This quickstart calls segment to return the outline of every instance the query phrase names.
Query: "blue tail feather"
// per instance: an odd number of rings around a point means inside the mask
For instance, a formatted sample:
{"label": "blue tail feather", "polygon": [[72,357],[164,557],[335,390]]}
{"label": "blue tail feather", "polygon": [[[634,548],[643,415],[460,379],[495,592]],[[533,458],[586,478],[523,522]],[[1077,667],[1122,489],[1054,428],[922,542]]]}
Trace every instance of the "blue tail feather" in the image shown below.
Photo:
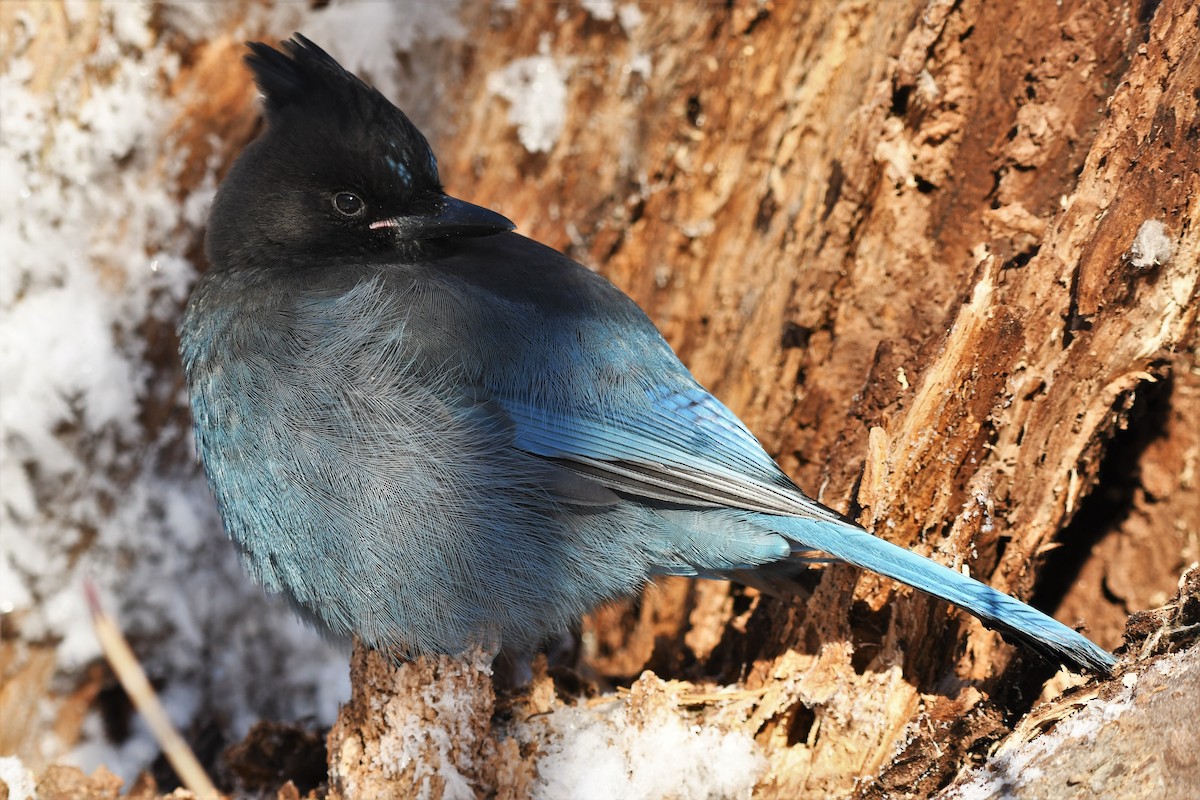
{"label": "blue tail feather", "polygon": [[1111,672],[1115,664],[1115,657],[1080,634],[1030,606],[978,581],[855,527],[793,517],[779,517],[770,519],[769,527],[778,531],[793,542],[798,551],[819,550],[847,563],[879,573],[964,608],[993,629],[1019,640],[1056,662],[1100,672]]}

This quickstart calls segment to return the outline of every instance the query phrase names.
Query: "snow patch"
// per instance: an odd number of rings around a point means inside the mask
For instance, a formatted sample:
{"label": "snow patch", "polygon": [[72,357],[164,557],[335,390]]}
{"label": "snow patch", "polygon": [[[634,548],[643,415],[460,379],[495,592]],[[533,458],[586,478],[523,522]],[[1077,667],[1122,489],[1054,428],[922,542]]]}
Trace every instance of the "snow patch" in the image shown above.
{"label": "snow patch", "polygon": [[565,124],[567,89],[562,73],[553,58],[547,55],[538,55],[517,60],[489,76],[487,84],[489,91],[502,97],[510,103],[508,121],[517,128],[520,142],[530,153],[549,152],[556,144]]}
{"label": "snow patch", "polygon": [[1167,236],[1164,224],[1158,220],[1145,220],[1139,228],[1129,252],[1131,265],[1138,269],[1146,269],[1165,264],[1170,260],[1173,252],[1173,241]]}
{"label": "snow patch", "polygon": [[540,800],[569,797],[585,800],[625,797],[634,798],[677,798],[681,800],[750,797],[754,786],[764,773],[768,763],[750,734],[691,723],[676,709],[661,706],[649,713],[636,711],[630,703],[617,701],[598,707],[585,702],[560,708],[526,722],[517,739],[536,739],[539,744],[538,779],[532,796]]}
{"label": "snow patch", "polygon": [[31,800],[34,796],[36,786],[33,776],[20,759],[14,756],[0,756],[0,784],[6,785],[8,790],[6,797],[10,800]]}

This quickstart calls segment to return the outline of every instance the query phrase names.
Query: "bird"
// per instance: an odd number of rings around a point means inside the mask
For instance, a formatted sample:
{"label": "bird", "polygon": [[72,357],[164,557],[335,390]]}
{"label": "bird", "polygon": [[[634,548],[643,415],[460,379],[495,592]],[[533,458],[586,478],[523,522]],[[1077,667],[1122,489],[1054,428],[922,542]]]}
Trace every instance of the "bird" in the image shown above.
{"label": "bird", "polygon": [[205,242],[208,266],[193,288],[180,322],[179,336],[197,452],[227,531],[250,574],[269,592],[283,594],[301,617],[333,637],[356,636],[368,647],[409,658],[492,646],[529,653],[608,600],[635,596],[658,575],[764,582],[779,571],[837,561],[874,571],[963,608],[991,627],[1064,667],[1102,673],[1113,670],[1115,658],[1081,634],[1011,596],[883,539],[805,495],[733,413],[697,382],[638,304],[600,274],[520,234],[502,214],[446,194],[430,143],[399,108],[298,32],[278,48],[252,41],[245,59],[261,95],[266,128],[236,159],[214,195]]}

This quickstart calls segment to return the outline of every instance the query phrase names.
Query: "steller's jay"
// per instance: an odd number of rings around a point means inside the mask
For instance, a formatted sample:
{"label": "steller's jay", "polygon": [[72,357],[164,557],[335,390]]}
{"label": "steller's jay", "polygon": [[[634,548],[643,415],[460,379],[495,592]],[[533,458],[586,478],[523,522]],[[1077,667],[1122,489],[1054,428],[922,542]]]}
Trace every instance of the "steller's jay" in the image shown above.
{"label": "steller's jay", "polygon": [[504,216],[444,195],[429,143],[400,110],[300,34],[281,51],[253,42],[247,61],[265,98],[266,132],[244,149],[216,194],[206,242],[210,266],[192,293],[179,331],[198,449],[227,529],[252,574],[270,591],[284,593],[304,617],[336,635],[356,634],[369,646],[408,655],[459,652],[473,645],[530,649],[606,600],[636,593],[656,574],[766,582],[784,566],[834,559],[878,572],[958,605],[1057,662],[1093,670],[1111,670],[1114,657],[1078,633],[1001,592],[866,532],[803,494],[734,415],[695,381],[639,307],[603,277],[516,232]]}

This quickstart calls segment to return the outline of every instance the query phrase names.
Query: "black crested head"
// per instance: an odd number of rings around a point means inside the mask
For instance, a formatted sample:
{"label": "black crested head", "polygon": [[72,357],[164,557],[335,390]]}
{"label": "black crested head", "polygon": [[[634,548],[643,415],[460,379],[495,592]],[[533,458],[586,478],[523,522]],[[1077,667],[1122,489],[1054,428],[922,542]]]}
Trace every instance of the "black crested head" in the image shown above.
{"label": "black crested head", "polygon": [[262,43],[250,43],[247,62],[264,97],[267,130],[242,153],[218,191],[210,220],[207,245],[212,266],[217,269],[280,264],[324,266],[341,258],[358,259],[374,255],[398,259],[416,259],[429,249],[428,240],[487,235],[513,229],[511,223],[496,213],[447,197],[440,186],[437,163],[426,139],[402,111],[302,35],[297,34],[279,50]]}
{"label": "black crested head", "polygon": [[390,169],[403,185],[425,188],[440,188],[436,159],[426,139],[406,115],[379,92],[345,69],[326,52],[298,32],[282,45],[286,53],[259,42],[247,43],[252,52],[245,58],[264,97],[266,115],[270,126],[311,125],[315,123],[330,126],[323,133],[338,133],[346,137],[343,141],[359,152],[383,159],[383,163],[374,166]]}

